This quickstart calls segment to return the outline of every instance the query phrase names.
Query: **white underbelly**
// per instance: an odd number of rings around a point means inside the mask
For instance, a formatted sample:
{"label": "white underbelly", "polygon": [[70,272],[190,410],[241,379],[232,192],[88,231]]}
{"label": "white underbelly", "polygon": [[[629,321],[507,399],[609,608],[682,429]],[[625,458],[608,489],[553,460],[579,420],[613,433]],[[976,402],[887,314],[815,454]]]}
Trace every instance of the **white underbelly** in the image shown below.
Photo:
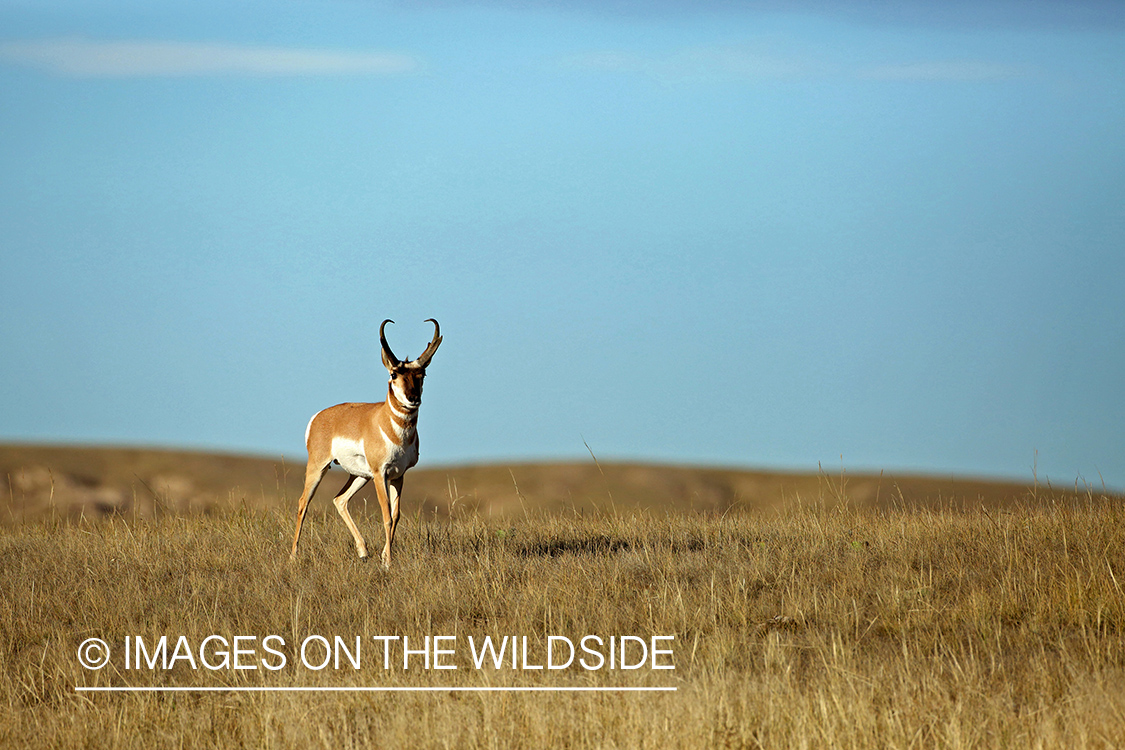
{"label": "white underbelly", "polygon": [[339,465],[349,474],[370,479],[374,476],[366,458],[363,442],[337,437],[332,440],[332,456]]}

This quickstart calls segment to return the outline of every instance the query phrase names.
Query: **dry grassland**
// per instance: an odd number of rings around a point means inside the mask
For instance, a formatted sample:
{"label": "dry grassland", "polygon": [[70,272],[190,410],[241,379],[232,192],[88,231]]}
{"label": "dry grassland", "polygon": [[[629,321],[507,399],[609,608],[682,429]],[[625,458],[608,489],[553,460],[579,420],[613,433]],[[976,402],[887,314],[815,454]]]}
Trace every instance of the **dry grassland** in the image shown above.
{"label": "dry grassland", "polygon": [[[825,480],[817,490],[777,507],[729,507],[723,512],[570,509],[547,512],[524,486],[521,513],[489,519],[478,507],[403,515],[391,572],[356,560],[350,537],[325,498],[310,511],[297,564],[287,565],[293,509],[237,503],[211,513],[165,512],[78,518],[52,513],[0,527],[0,747],[326,747],[649,747],[860,748],[1125,747],[1125,506],[1117,496],[1036,491],[1002,507],[852,503],[846,486]],[[531,663],[542,665],[547,636],[672,636],[674,670],[474,668],[466,639],[526,635]],[[252,670],[192,668],[183,658],[171,669],[125,669],[121,648],[125,636],[185,638],[194,646],[209,635],[280,636],[288,666],[274,672],[261,666],[258,644]],[[676,692],[345,692],[77,693],[74,686],[399,686],[671,686]],[[408,670],[383,668],[380,636],[455,635],[454,670],[424,670],[417,656]],[[298,645],[310,634],[362,638],[362,666],[312,670],[299,665]],[[106,668],[91,672],[78,664],[79,643],[101,637],[116,651]],[[356,519],[369,539],[379,538],[379,522],[354,501]]]}

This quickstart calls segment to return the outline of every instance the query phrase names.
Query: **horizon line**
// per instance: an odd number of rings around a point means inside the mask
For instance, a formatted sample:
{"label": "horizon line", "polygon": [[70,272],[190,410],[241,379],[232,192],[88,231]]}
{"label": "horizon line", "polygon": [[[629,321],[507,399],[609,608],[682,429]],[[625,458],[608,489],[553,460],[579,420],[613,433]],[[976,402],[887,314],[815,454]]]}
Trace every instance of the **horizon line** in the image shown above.
{"label": "horizon line", "polygon": [[[830,472],[821,461],[816,461],[816,467],[763,461],[759,463],[734,463],[663,459],[659,457],[610,454],[607,458],[595,460],[610,466],[641,466],[688,470],[727,471],[803,477],[838,476],[840,467],[851,478],[906,478],[1033,487],[1038,486],[1054,489],[1073,486],[1074,479],[1091,491],[1098,487],[1081,473],[1065,483],[1056,483],[1048,472],[1037,477],[1035,461],[1029,466],[1032,476],[1028,478],[1013,473],[955,469],[946,467],[894,466],[889,468],[872,464],[858,463],[851,467],[834,464]],[[219,456],[244,459],[291,462],[296,466],[305,464],[300,451],[292,455],[276,450],[203,443],[135,442],[110,438],[28,437],[0,435],[0,448],[138,451],[194,454],[200,456]],[[485,467],[574,465],[587,463],[589,453],[579,452],[573,455],[558,454],[550,456],[504,456],[437,461],[416,467],[415,471],[441,471]],[[1106,482],[1099,469],[1098,476],[1101,491],[1113,495],[1125,495],[1125,486],[1114,486]]]}

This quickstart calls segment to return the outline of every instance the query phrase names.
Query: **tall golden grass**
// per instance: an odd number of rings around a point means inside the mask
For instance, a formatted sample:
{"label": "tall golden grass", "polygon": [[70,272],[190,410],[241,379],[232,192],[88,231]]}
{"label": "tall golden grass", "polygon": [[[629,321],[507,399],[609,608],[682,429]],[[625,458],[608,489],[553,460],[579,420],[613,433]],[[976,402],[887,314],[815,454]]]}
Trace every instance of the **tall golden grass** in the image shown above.
{"label": "tall golden grass", "polygon": [[[466,747],[645,747],[862,748],[1125,747],[1125,508],[1117,496],[1039,494],[1003,508],[870,507],[850,503],[843,485],[825,490],[770,509],[729,508],[726,513],[581,511],[539,512],[532,496],[522,514],[495,522],[479,512],[417,513],[400,525],[393,570],[357,562],[349,534],[325,501],[309,515],[297,563],[286,564],[293,522],[291,509],[238,506],[221,513],[69,520],[56,516],[0,528],[0,747]],[[674,670],[475,670],[468,657],[467,637],[527,636],[534,662],[552,634],[577,640],[585,635],[673,635]],[[211,635],[282,636],[290,664],[283,670],[142,669],[125,671],[119,652],[103,670],[84,670],[76,658],[80,642],[97,636],[118,649],[126,636],[186,638],[194,644]],[[75,687],[130,686],[675,687],[676,692],[86,693]],[[456,671],[384,669],[376,635],[457,635]],[[364,638],[362,668],[299,669],[294,646],[309,634]],[[368,537],[378,538],[378,519],[359,520]]]}

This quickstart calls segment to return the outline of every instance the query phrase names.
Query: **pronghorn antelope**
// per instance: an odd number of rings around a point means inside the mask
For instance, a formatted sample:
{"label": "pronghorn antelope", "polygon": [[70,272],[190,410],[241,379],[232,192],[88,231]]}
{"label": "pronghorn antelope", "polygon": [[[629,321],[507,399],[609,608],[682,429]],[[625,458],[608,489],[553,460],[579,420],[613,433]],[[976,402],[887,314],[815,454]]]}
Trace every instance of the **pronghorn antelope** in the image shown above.
{"label": "pronghorn antelope", "polygon": [[348,511],[348,501],[369,480],[373,479],[384,523],[385,543],[381,556],[384,567],[390,566],[392,544],[400,513],[399,502],[404,473],[418,462],[417,416],[426,368],[441,342],[440,328],[436,320],[428,319],[435,327],[433,338],[423,353],[414,361],[399,361],[386,342],[384,327],[391,320],[384,320],[379,329],[383,364],[390,374],[386,401],[378,403],[344,403],[324,409],[312,417],[306,430],[308,460],[303,493],[299,499],[295,535],[290,559],[295,558],[303,519],[312,496],[333,462],[338,463],[350,476],[334,500],[335,507],[353,536],[360,559],[366,560],[368,555],[365,542]]}

